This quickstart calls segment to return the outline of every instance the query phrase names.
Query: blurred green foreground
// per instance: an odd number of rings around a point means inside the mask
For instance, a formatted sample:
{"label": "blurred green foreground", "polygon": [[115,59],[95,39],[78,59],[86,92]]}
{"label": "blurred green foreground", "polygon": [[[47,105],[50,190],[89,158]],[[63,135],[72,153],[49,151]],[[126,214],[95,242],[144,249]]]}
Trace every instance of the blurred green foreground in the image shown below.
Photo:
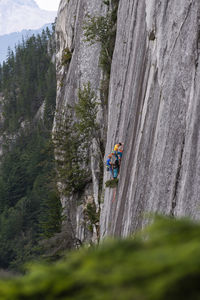
{"label": "blurred green foreground", "polygon": [[10,279],[1,279],[0,284],[0,299],[19,300],[28,299],[78,299],[82,300],[86,299],[99,300],[127,300],[164,299],[168,300],[175,299],[200,299],[200,225],[184,219],[178,220],[156,217],[155,222],[148,228],[136,237],[123,240],[109,240],[102,243],[99,247],[80,250],[72,253],[63,260],[53,264],[47,265],[32,265],[26,275],[22,277],[17,277]]}

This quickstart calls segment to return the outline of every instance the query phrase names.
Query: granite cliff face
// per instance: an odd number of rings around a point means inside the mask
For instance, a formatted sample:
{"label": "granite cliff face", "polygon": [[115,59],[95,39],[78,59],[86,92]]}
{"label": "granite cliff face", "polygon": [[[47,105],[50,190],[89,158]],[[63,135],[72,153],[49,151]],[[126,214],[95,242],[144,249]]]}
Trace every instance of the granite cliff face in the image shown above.
{"label": "granite cliff face", "polygon": [[[174,216],[188,216],[194,219],[200,219],[199,203],[200,185],[199,131],[200,111],[199,81],[200,73],[199,64],[200,42],[200,5],[198,0],[169,1],[141,0],[124,0],[119,2],[117,25],[117,34],[112,64],[110,82],[108,106],[108,120],[106,146],[106,154],[110,153],[115,143],[119,141],[124,142],[124,152],[121,167],[118,186],[116,190],[106,188],[102,193],[100,224],[101,237],[109,235],[125,236],[137,230],[145,225],[147,220],[144,214],[148,212],[157,212]],[[105,7],[100,0],[63,1],[60,4],[56,28],[57,40],[57,74],[58,80],[57,113],[60,117],[66,109],[67,104],[77,100],[77,90],[85,81],[90,81],[94,89],[98,92],[102,73],[98,65],[99,45],[88,46],[84,41],[82,26],[86,14],[99,15],[104,13]],[[63,196],[62,203],[72,215],[73,223],[79,238],[83,240],[77,220],[80,219],[75,198],[69,199]],[[93,167],[93,182],[85,193],[94,197],[97,204],[98,177],[94,175],[97,168]],[[62,51],[67,47],[73,52],[69,66],[61,66]],[[105,170],[104,175],[104,183],[110,176]],[[53,128],[56,133],[56,120]],[[62,79],[62,85],[58,84]]]}
{"label": "granite cliff face", "polygon": [[[71,106],[78,102],[78,90],[90,81],[92,91],[93,89],[99,99],[100,97],[100,84],[102,77],[102,73],[99,67],[99,60],[100,48],[99,44],[91,45],[85,42],[83,27],[88,15],[95,15],[103,14],[105,7],[99,0],[80,0],[70,1],[62,0],[60,3],[56,25],[56,36],[57,50],[56,54],[57,76],[57,112],[55,118],[53,132],[55,136],[60,129],[58,123],[65,122],[66,114]],[[92,230],[88,230],[86,223],[85,209],[88,203],[95,204],[97,212],[99,204],[98,202],[99,196],[99,157],[96,148],[95,142],[91,141],[90,149],[88,149],[90,156],[91,179],[82,193],[76,193],[69,196],[64,193],[64,185],[60,181],[58,184],[61,196],[61,201],[67,216],[66,223],[66,227],[71,231],[72,237],[82,241],[87,241],[92,239],[96,240],[97,234],[95,226]],[[103,111],[99,109],[98,117],[100,122],[104,123]],[[66,53],[70,54],[70,58],[68,62],[63,63],[63,59]]]}
{"label": "granite cliff face", "polygon": [[115,202],[112,202],[113,192],[107,189],[101,216],[101,234],[125,236],[145,225],[146,221],[144,213],[149,212],[157,212],[174,216],[188,216],[194,219],[199,219],[200,215],[199,206],[200,173],[199,144],[199,120],[200,116],[199,107],[200,102],[199,91],[199,60],[200,42],[199,38],[200,10],[199,1],[120,1],[118,16],[117,38],[113,60],[110,88],[107,143],[106,152],[110,152],[114,141],[125,141],[125,147],[120,176]]}

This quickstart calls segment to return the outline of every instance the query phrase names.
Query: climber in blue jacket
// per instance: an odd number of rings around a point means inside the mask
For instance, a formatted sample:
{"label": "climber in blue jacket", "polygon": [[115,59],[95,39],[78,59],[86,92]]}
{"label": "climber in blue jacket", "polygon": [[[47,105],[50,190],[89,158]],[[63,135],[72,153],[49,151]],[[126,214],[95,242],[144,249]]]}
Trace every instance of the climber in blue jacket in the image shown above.
{"label": "climber in blue jacket", "polygon": [[119,171],[119,158],[116,151],[112,151],[111,162],[113,173],[113,179],[117,178]]}
{"label": "climber in blue jacket", "polygon": [[111,174],[112,178],[113,176],[113,167],[111,163],[112,154],[109,154],[108,157],[106,164],[107,168],[107,170],[109,170]]}

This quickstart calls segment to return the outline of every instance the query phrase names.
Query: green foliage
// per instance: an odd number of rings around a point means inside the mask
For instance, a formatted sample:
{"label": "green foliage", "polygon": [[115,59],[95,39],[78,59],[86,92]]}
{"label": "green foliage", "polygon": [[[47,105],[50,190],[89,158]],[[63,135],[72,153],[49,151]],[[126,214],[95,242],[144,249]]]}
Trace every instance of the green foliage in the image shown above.
{"label": "green foliage", "polygon": [[156,222],[145,231],[134,238],[119,240],[112,240],[104,242],[97,248],[83,249],[68,255],[66,259],[50,265],[32,265],[27,275],[19,278],[7,279],[1,280],[0,285],[0,298],[5,300],[34,299],[81,299],[130,300],[134,299],[155,300],[199,299],[200,261],[200,225],[187,220],[178,220],[163,218],[157,218]]}
{"label": "green foliage", "polygon": [[62,55],[62,59],[61,64],[64,65],[68,64],[71,60],[72,54],[72,53],[69,49],[68,47],[64,49]]}
{"label": "green foliage", "polygon": [[99,133],[100,127],[96,120],[97,115],[98,107],[100,103],[96,101],[96,97],[95,93],[91,88],[90,82],[87,82],[89,83],[83,85],[83,89],[79,89],[78,94],[79,102],[75,106],[75,112],[78,120],[76,124],[76,129],[81,133],[79,134],[84,135],[84,138],[88,140],[93,140],[91,139],[96,138],[97,142],[99,142]]}
{"label": "green foliage", "polygon": [[61,231],[61,220],[62,222],[61,214],[62,210],[60,201],[59,196],[57,190],[55,186],[50,186],[50,191],[49,189],[45,199],[44,200],[41,205],[41,212],[39,220],[39,226],[41,229],[41,233],[40,235],[45,237],[46,238],[50,238],[50,237],[54,236],[54,234]]}
{"label": "green foliage", "polygon": [[149,40],[154,41],[155,39],[155,34],[154,30],[152,30],[149,35]]}
{"label": "green foliage", "polygon": [[[96,96],[89,82],[83,86],[83,88],[78,91],[79,102],[74,106],[74,110],[76,117],[76,121],[72,118],[73,108],[69,106],[68,109],[68,113],[64,118],[63,123],[58,115],[57,122],[58,128],[56,133],[54,136],[54,141],[56,156],[58,175],[58,181],[62,183],[63,187],[65,187],[65,194],[69,195],[74,192],[81,192],[87,183],[91,181],[91,172],[88,166],[89,164],[89,148],[94,138],[100,147],[100,129],[99,125],[96,121],[96,118],[99,104],[96,100]],[[98,148],[100,152],[102,149]]]}
{"label": "green foliage", "polygon": [[45,127],[49,130],[51,130],[53,122],[54,115],[56,106],[56,75],[55,66],[51,63],[50,63],[46,74],[45,75],[46,86],[45,97],[44,117],[44,123]]}
{"label": "green foliage", "polygon": [[113,41],[113,37],[115,40],[115,32],[113,32],[113,27],[114,25],[111,17],[111,13],[107,13],[107,15],[105,16],[93,16],[93,17],[88,15],[88,19],[83,28],[84,29],[85,41],[90,43],[91,44],[98,42],[101,44],[100,65],[109,75],[110,72],[110,67],[112,59],[113,47],[114,49]]}
{"label": "green foliage", "polygon": [[[100,135],[100,127],[96,120],[97,119],[97,115],[99,103],[94,92],[91,88],[90,82],[87,83],[83,85],[83,88],[78,90],[78,96],[79,102],[72,107],[68,106],[68,111],[63,122],[58,115],[57,122],[57,131],[54,135],[54,140],[56,159],[58,174],[58,180],[62,185],[62,189],[67,197],[68,196],[75,192],[81,193],[84,188],[91,180],[91,170],[89,166],[90,158],[90,146],[94,138],[98,147],[99,153],[102,158],[104,150],[102,146]],[[94,225],[99,234],[99,212],[96,212],[96,206],[88,204],[85,212],[85,216],[87,220],[87,224],[89,223],[90,230],[92,231]]]}
{"label": "green foliage", "polygon": [[79,89],[78,94],[79,102],[74,107],[75,112],[77,119],[77,121],[75,125],[75,129],[86,142],[86,146],[90,145],[94,138],[98,147],[98,152],[103,162],[104,151],[104,148],[103,143],[101,139],[101,132],[100,134],[101,127],[99,123],[98,125],[97,119],[97,115],[98,109],[102,102],[98,102],[97,99],[95,92],[91,89],[91,85],[89,81],[87,84],[84,84],[82,89]]}
{"label": "green foliage", "polygon": [[9,51],[7,60],[0,69],[0,91],[4,97],[4,102],[2,107],[4,120],[2,129],[10,133],[14,133],[21,125],[25,121],[31,121],[42,104],[46,101],[45,106],[52,112],[55,108],[56,79],[55,74],[55,67],[51,62],[51,56],[47,51],[48,42],[51,35],[48,29],[41,34],[42,35],[33,36],[17,46],[16,45],[15,54],[11,51]]}
{"label": "green foliage", "polygon": [[50,237],[56,232],[60,231],[61,227],[61,205],[54,182],[55,175],[54,166],[53,147],[50,141],[50,133],[45,132],[43,126],[32,128],[31,132],[26,132],[20,135],[9,151],[4,154],[0,169],[0,183],[1,181],[0,192],[1,207],[0,214],[0,268],[6,268],[11,267],[16,268],[37,254],[34,248],[41,237]]}
{"label": "green foliage", "polygon": [[[99,62],[101,67],[106,73],[109,78],[111,65],[115,42],[116,34],[117,11],[118,9],[118,0],[112,1],[112,10],[107,12],[106,16],[93,16],[87,15],[88,18],[83,27],[84,31],[85,41],[93,44],[97,42],[101,44],[101,50]],[[108,6],[110,1],[104,1],[104,4]]]}
{"label": "green foliage", "polygon": [[107,105],[108,99],[109,82],[112,58],[114,49],[116,36],[116,31],[117,15],[119,0],[114,0],[112,1],[103,1],[104,4],[109,6],[111,2],[111,11],[108,11],[105,16],[92,16],[88,15],[85,23],[83,27],[84,31],[85,41],[89,43],[89,44],[100,43],[101,47],[100,55],[99,60],[99,64],[104,72],[104,77],[101,84],[101,98],[104,99],[104,103],[101,103]]}
{"label": "green foliage", "polygon": [[[56,101],[56,80],[55,67],[51,62],[51,58],[47,52],[47,45],[51,36],[48,30],[40,36],[34,36],[16,47],[16,55],[10,51],[7,60],[0,69],[0,91],[4,97],[3,110],[3,120],[1,130],[1,134],[6,136],[3,142],[3,156],[1,157],[0,172],[0,268],[8,268],[19,269],[23,263],[40,255],[43,250],[37,245],[41,239],[51,237],[61,229],[61,216],[62,210],[55,183],[56,174],[53,147],[51,140],[51,133]],[[39,120],[35,117],[38,110],[44,103],[44,111],[43,120]]]}
{"label": "green foliage", "polygon": [[89,155],[88,148],[88,142],[80,134],[75,128],[71,116],[66,116],[65,121],[61,124],[61,118],[57,118],[58,129],[54,137],[54,142],[56,158],[56,168],[58,171],[58,182],[62,183],[63,187],[65,187],[65,195],[69,195],[75,192],[81,192],[85,186],[91,179],[91,175],[88,166]]}
{"label": "green foliage", "polygon": [[108,6],[109,6],[110,1],[108,0],[104,0],[103,3]]}
{"label": "green foliage", "polygon": [[[86,142],[87,148],[94,138],[95,142],[96,140],[97,150],[99,155],[101,159],[99,161],[99,167],[100,171],[99,176],[99,205],[100,203],[100,197],[102,189],[103,181],[103,171],[104,165],[103,167],[104,147],[101,138],[100,126],[97,122],[97,114],[100,103],[97,99],[95,92],[91,88],[90,81],[86,84],[82,86],[84,87],[78,91],[78,96],[79,100],[78,104],[76,104],[74,108],[77,119],[77,123],[75,125],[77,132],[79,132],[84,141],[88,141]],[[89,225],[89,230],[93,233],[93,226],[95,226],[98,239],[99,237],[99,222],[100,208],[96,207],[95,203],[91,203],[86,206],[85,216]]]}
{"label": "green foliage", "polygon": [[114,178],[114,179],[109,180],[105,182],[105,186],[110,188],[114,188],[117,187],[119,179],[118,181],[118,178]]}
{"label": "green foliage", "polygon": [[85,215],[86,219],[89,224],[88,227],[90,228],[88,228],[92,233],[93,231],[93,226],[97,227],[96,228],[97,234],[98,236],[99,230],[99,216],[100,218],[99,213],[100,215],[99,209],[98,212],[96,206],[94,202],[91,203],[88,203],[86,206],[85,211]]}
{"label": "green foliage", "polygon": [[91,43],[89,44],[93,44],[96,42],[100,42],[103,46],[106,45],[106,39],[110,34],[110,32],[112,28],[112,24],[110,14],[106,15],[108,16],[93,16],[87,15],[88,19],[83,28],[84,30],[85,41]]}

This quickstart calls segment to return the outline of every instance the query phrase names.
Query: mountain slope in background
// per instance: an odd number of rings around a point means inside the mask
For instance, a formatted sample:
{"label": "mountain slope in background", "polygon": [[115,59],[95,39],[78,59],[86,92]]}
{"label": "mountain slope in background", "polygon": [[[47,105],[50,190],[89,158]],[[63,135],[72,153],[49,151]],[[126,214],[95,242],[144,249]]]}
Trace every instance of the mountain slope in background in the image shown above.
{"label": "mountain slope in background", "polygon": [[4,60],[5,62],[8,52],[8,48],[9,48],[14,51],[15,45],[17,45],[22,42],[23,37],[25,40],[33,35],[36,35],[41,33],[43,29],[45,29],[47,26],[50,30],[52,27],[52,25],[51,24],[47,24],[45,25],[39,29],[35,30],[23,30],[20,32],[15,32],[8,34],[0,36],[0,46],[1,44],[0,51],[0,65]]}
{"label": "mountain slope in background", "polygon": [[39,29],[45,24],[54,22],[56,16],[56,12],[41,10],[38,6],[34,0],[0,0],[0,35],[5,35],[14,32],[21,31],[25,29]]}

